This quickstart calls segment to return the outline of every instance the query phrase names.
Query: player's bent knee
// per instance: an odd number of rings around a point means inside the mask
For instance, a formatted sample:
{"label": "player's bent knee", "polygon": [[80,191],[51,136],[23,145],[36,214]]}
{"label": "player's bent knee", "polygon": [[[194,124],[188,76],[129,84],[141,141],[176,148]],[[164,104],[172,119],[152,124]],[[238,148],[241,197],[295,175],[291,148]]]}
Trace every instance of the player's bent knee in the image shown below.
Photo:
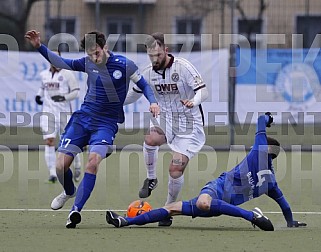
{"label": "player's bent knee", "polygon": [[158,141],[156,138],[150,135],[147,135],[144,140],[145,141],[145,145],[146,144],[149,146],[159,146]]}
{"label": "player's bent knee", "polygon": [[198,208],[203,211],[209,211],[211,206],[209,202],[206,200],[198,199],[200,200],[197,200],[196,204],[197,208]]}

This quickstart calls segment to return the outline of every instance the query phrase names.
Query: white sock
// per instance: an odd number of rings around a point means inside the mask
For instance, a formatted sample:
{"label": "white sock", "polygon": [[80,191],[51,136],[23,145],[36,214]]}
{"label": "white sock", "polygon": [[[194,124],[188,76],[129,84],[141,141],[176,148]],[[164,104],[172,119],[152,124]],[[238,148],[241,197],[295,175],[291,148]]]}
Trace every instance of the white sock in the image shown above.
{"label": "white sock", "polygon": [[159,146],[153,146],[147,145],[144,141],[143,147],[143,151],[145,163],[146,164],[147,176],[148,179],[156,179],[157,175],[156,174],[156,165],[157,163]]}
{"label": "white sock", "polygon": [[169,175],[168,188],[168,193],[167,200],[165,205],[167,205],[176,201],[179,194],[184,184],[184,175],[183,175],[178,178],[175,179],[170,176]]}
{"label": "white sock", "polygon": [[57,176],[56,173],[56,159],[55,146],[51,146],[45,145],[45,159],[49,172],[50,176]]}
{"label": "white sock", "polygon": [[75,170],[80,170],[81,168],[81,160],[79,154],[78,154],[74,157],[74,161],[72,162],[74,162],[74,166]]}

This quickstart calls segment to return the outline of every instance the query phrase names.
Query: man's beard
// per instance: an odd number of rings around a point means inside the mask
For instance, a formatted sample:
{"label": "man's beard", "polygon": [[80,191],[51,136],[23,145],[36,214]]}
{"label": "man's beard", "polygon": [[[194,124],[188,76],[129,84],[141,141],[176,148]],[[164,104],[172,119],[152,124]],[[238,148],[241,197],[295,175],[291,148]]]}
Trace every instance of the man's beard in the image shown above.
{"label": "man's beard", "polygon": [[166,59],[165,57],[164,59],[160,64],[157,68],[157,66],[153,66],[153,70],[156,71],[160,70],[165,69]]}

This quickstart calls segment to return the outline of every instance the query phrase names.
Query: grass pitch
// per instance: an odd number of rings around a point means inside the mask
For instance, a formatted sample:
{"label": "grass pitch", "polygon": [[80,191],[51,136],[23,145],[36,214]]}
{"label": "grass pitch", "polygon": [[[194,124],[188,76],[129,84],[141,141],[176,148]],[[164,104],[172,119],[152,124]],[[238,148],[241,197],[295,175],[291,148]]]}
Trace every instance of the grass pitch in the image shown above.
{"label": "grass pitch", "polygon": [[[265,232],[252,227],[250,223],[242,219],[225,216],[214,218],[195,218],[176,216],[172,226],[159,228],[156,223],[140,227],[136,226],[118,229],[105,223],[105,209],[125,210],[130,202],[138,198],[138,190],[145,177],[145,171],[141,150],[127,150],[116,152],[101,164],[95,188],[82,213],[82,221],[75,230],[65,229],[65,223],[72,201],[68,202],[63,210],[53,211],[49,209],[51,200],[61,192],[61,186],[57,184],[45,184],[48,175],[44,160],[44,153],[35,151],[29,152],[21,150],[17,152],[2,151],[0,157],[0,187],[1,193],[0,216],[0,251],[161,251],[204,251],[208,250],[227,251],[320,251],[321,243],[319,236],[321,229],[320,185],[321,173],[319,153],[303,152],[283,152],[278,159],[276,170],[279,184],[291,205],[295,219],[306,222],[309,226],[299,229],[287,228],[284,218],[275,202],[264,196],[241,206],[249,210],[258,205],[272,221],[276,230],[272,232]],[[196,196],[206,181],[231,168],[245,155],[245,151],[227,152],[204,151],[192,160],[186,171],[184,188],[181,198],[185,200]],[[159,186],[148,200],[154,208],[161,207],[165,201],[167,192],[168,168],[171,153],[163,151],[159,154],[158,170]],[[84,154],[83,162],[87,159]]]}

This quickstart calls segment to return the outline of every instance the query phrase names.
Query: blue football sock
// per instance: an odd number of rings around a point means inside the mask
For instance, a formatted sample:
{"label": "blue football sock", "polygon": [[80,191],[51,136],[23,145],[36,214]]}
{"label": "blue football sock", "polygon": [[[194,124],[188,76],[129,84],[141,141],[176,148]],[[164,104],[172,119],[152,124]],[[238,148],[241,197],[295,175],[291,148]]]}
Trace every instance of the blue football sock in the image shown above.
{"label": "blue football sock", "polygon": [[133,218],[130,218],[126,217],[127,222],[128,220],[128,225],[144,225],[144,224],[157,222],[165,219],[169,217],[169,213],[166,209],[162,208],[158,208],[160,209],[155,209],[145,213],[137,216]]}
{"label": "blue football sock", "polygon": [[85,173],[83,179],[80,184],[77,190],[76,198],[74,204],[72,208],[72,212],[74,210],[81,211],[84,205],[90,196],[90,195],[93,190],[95,183],[96,179],[96,175],[95,174]]}
{"label": "blue football sock", "polygon": [[64,189],[66,194],[69,195],[73,195],[75,190],[75,187],[73,181],[73,175],[71,169],[69,168],[61,177],[61,175],[57,173],[57,176],[59,181],[62,185]]}
{"label": "blue football sock", "polygon": [[252,211],[248,211],[236,206],[229,204],[224,201],[216,199],[212,199],[211,206],[209,211],[203,211],[198,208],[197,208],[196,204],[197,198],[195,198],[187,202],[185,201],[183,202],[182,213],[183,215],[195,217],[212,217],[216,216],[225,215],[236,217],[240,217],[245,219],[249,221],[252,221],[253,217],[253,213]]}
{"label": "blue football sock", "polygon": [[213,214],[216,214],[220,215],[222,214],[231,216],[236,217],[240,217],[245,219],[249,221],[252,221],[254,215],[252,211],[250,211],[240,208],[240,207],[229,204],[221,200],[215,200],[212,200],[210,212],[213,212]]}
{"label": "blue football sock", "polygon": [[[197,198],[195,198],[189,201],[183,201],[182,204],[182,215],[189,216],[190,216],[197,217],[195,216],[194,216],[193,211],[195,207],[196,209],[196,204]],[[199,216],[198,214],[197,216]]]}

